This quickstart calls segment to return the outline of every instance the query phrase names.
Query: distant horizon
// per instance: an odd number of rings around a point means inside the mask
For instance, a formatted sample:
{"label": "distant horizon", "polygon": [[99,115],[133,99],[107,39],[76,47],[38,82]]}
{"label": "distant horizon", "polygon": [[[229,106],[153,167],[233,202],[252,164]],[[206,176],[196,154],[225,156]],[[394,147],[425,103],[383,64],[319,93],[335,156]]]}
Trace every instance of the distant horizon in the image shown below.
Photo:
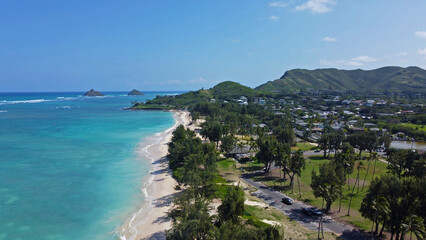
{"label": "distant horizon", "polygon": [[416,67],[426,71],[426,69],[418,66],[406,66],[406,67],[394,65],[392,66],[383,66],[375,68],[369,69],[362,68],[352,69],[347,69],[335,67],[313,68],[315,69],[303,68],[297,68],[285,70],[279,77],[274,79],[268,80],[256,86],[250,86],[240,82],[241,81],[228,80],[224,80],[220,82],[215,82],[213,86],[207,87],[203,86],[195,89],[171,90],[156,90],[154,89],[146,90],[135,88],[128,88],[131,90],[102,90],[95,88],[90,88],[86,90],[74,90],[70,91],[58,90],[52,90],[46,91],[48,90],[34,91],[0,91],[0,95],[2,93],[80,93],[80,92],[84,93],[92,89],[103,93],[104,92],[108,93],[109,92],[128,92],[134,89],[142,92],[184,92],[195,91],[204,88],[209,89],[222,82],[228,81],[232,81],[249,87],[253,89],[269,81],[273,81],[280,78],[286,71],[297,69],[311,70],[328,69],[335,69],[349,71],[354,70],[358,70],[369,71],[387,67],[396,67],[405,68]]}
{"label": "distant horizon", "polygon": [[[33,91],[35,92],[27,91],[18,91],[4,92],[0,92],[0,94],[5,93],[84,93],[90,90],[89,88],[89,90],[81,91]],[[191,90],[178,90],[174,91],[170,90],[150,90],[144,91],[137,89],[135,89],[143,93],[163,92],[167,93],[178,92],[184,92],[193,91]],[[128,90],[101,90],[95,89],[93,90],[98,91],[104,93],[129,93],[129,92],[134,89]]]}

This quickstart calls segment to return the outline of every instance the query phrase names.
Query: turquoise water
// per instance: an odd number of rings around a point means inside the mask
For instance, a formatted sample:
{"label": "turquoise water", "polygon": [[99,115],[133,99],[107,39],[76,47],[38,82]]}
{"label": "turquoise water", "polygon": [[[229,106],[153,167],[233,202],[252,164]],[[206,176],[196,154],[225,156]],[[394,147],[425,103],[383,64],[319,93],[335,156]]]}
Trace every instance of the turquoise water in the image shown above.
{"label": "turquoise water", "polygon": [[106,97],[82,97],[80,93],[0,93],[0,239],[56,239],[60,240],[77,239],[117,239],[115,232],[136,209],[144,199],[141,191],[142,181],[149,173],[150,163],[136,154],[136,146],[146,137],[170,128],[174,122],[171,113],[154,111],[126,111],[121,108],[130,106],[133,100],[143,101],[164,93],[148,93],[144,96],[125,96],[125,93],[106,93]]}

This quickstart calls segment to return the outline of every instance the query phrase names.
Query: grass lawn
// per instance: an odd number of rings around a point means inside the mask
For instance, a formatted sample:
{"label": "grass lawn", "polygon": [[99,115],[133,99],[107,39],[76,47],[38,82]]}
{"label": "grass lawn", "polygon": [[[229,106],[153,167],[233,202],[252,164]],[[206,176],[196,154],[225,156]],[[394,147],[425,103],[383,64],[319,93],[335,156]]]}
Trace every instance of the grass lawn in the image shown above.
{"label": "grass lawn", "polygon": [[[276,209],[271,207],[267,209],[255,206],[249,206],[245,205],[245,209],[243,219],[250,219],[257,224],[261,225],[266,223],[261,222],[261,220],[269,220],[277,222],[282,225],[278,225],[277,227],[285,239],[317,239],[317,231],[310,230],[302,226],[296,222],[290,219],[286,216]],[[338,237],[332,233],[324,232],[324,239],[335,239]]]}
{"label": "grass lawn", "polygon": [[308,151],[314,149],[315,149],[318,147],[308,142],[297,142],[297,145],[294,147],[292,147],[292,150],[297,150]]}
{"label": "grass lawn", "polygon": [[426,126],[424,125],[417,124],[405,123],[403,123],[399,124],[405,127],[409,127],[415,129],[421,130],[422,131],[426,131]]}
{"label": "grass lawn", "polygon": [[[360,170],[360,187],[358,193],[356,187],[351,205],[350,216],[346,216],[348,212],[349,199],[356,179],[357,173],[356,171],[349,176],[350,189],[348,189],[347,181],[343,189],[342,207],[340,212],[338,212],[339,206],[339,199],[332,204],[330,213],[335,217],[351,223],[360,228],[367,230],[371,229],[371,222],[363,218],[359,212],[362,200],[366,193],[371,182],[374,162],[371,162],[370,169],[369,169],[365,183],[364,189],[362,191],[362,185],[367,169]],[[265,177],[263,176],[258,177],[254,180],[263,182],[269,186],[274,186],[295,199],[301,200],[317,207],[322,207],[322,199],[315,198],[310,187],[312,170],[319,172],[318,171],[320,165],[331,160],[324,159],[320,156],[313,156],[306,159],[306,167],[300,179],[301,199],[299,196],[297,181],[297,177],[296,176],[293,191],[288,187],[289,181],[285,182],[279,180],[279,169],[271,173],[272,176]],[[386,168],[387,164],[379,161],[376,164],[375,176],[379,176],[386,173]],[[362,160],[366,169],[368,166],[368,161]]]}

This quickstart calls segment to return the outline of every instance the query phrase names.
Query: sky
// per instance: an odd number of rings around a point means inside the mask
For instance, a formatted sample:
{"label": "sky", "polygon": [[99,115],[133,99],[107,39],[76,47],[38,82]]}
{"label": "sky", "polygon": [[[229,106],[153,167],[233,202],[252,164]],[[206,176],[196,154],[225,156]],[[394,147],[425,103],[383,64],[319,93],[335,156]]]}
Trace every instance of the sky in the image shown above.
{"label": "sky", "polygon": [[64,1],[60,0],[6,0],[0,2],[0,92],[84,91],[93,88],[100,91],[129,90],[135,88],[141,91],[182,91],[209,88],[220,82],[230,80],[252,87],[280,78],[286,70],[297,68],[313,69],[322,68],[357,69],[373,69],[385,66],[418,66],[426,69],[426,0],[285,0],[281,1],[249,0],[128,0],[124,1],[100,0],[83,1],[71,0]]}

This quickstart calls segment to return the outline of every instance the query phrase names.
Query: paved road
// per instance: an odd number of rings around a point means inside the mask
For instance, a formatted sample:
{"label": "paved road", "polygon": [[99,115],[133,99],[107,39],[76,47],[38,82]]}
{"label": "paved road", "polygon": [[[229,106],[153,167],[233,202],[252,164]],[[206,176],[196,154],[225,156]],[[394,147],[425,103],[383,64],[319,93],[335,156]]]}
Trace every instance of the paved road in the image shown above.
{"label": "paved road", "polygon": [[[303,203],[298,201],[294,201],[293,205],[286,205],[281,202],[282,198],[286,196],[286,195],[280,192],[267,187],[260,182],[256,182],[251,179],[252,174],[243,175],[241,179],[248,184],[258,189],[258,190],[252,194],[279,210],[292,219],[298,222],[309,229],[314,230],[318,230],[319,219],[320,220],[319,216],[308,216],[302,213],[302,208],[311,207]],[[363,233],[355,229],[348,225],[332,220],[331,221],[323,223],[324,232],[333,232],[344,239],[353,240],[371,239]]]}

